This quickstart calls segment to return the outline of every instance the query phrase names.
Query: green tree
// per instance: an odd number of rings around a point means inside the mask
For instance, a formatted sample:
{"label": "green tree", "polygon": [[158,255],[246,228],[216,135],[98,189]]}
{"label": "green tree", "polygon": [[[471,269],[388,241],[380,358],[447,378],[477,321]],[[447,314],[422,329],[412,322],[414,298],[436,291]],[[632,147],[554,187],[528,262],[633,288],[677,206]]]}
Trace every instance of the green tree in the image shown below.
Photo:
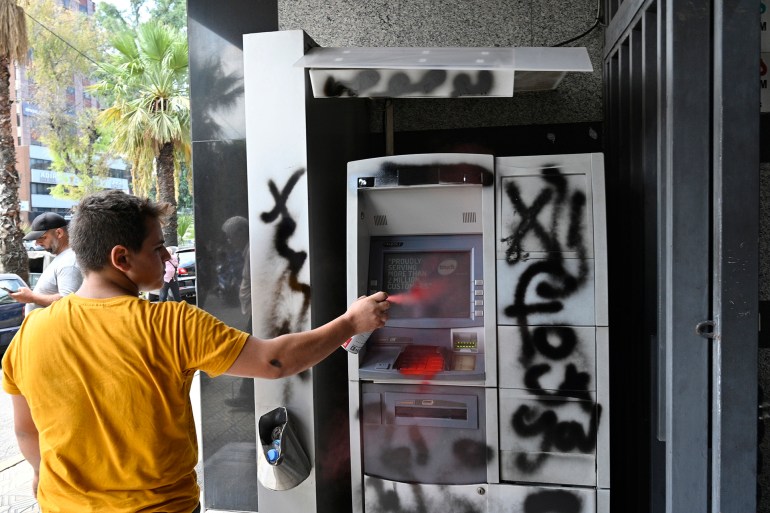
{"label": "green tree", "polygon": [[171,204],[174,209],[163,231],[167,245],[177,245],[177,184],[182,162],[189,162],[191,145],[188,76],[188,50],[186,36],[176,29],[155,21],[139,25],[135,33],[121,33],[112,42],[115,52],[109,63],[104,65],[101,80],[92,87],[95,91],[111,94],[115,99],[113,104],[101,113],[100,122],[111,125],[114,132],[113,149],[131,162],[134,192],[146,195],[155,182],[158,200]]}
{"label": "green tree", "polygon": [[[81,84],[88,84],[88,77],[93,75],[97,60],[102,60],[107,40],[93,19],[82,13],[63,8],[57,3],[46,0],[29,0],[27,11],[30,19],[28,30],[30,37],[33,58],[27,67],[28,78],[34,86],[30,94],[38,112],[34,119],[34,128],[41,142],[50,149],[53,157],[52,169],[60,172],[60,183],[52,191],[53,196],[77,200],[86,194],[103,188],[102,178],[108,176],[110,164],[116,158],[109,150],[109,133],[97,126],[98,109],[96,99],[91,98],[89,93],[79,90]],[[64,180],[64,172],[70,173],[70,180]],[[88,56],[78,49],[88,49]]]}
{"label": "green tree", "polygon": [[187,29],[187,12],[185,0],[155,0],[155,5],[150,10],[150,15],[152,19],[157,20],[163,23],[171,26],[183,32]]}
{"label": "green tree", "polygon": [[96,17],[100,25],[111,33],[117,33],[129,30],[134,31],[141,24],[142,13],[147,13],[150,19],[163,23],[184,32],[187,26],[186,7],[186,0],[131,0],[128,10],[122,11],[110,3],[102,2],[97,3]]}
{"label": "green tree", "polygon": [[124,32],[131,29],[131,27],[119,9],[113,5],[106,2],[102,1],[97,3],[94,17],[99,26],[107,33],[114,34]]}
{"label": "green tree", "polygon": [[194,242],[194,217],[192,213],[180,213],[178,216],[178,234],[179,238],[178,243],[180,246],[190,242]]}
{"label": "green tree", "polygon": [[14,143],[15,131],[15,113],[11,109],[10,68],[14,61],[23,64],[27,61],[28,42],[24,10],[13,0],[1,0],[0,5],[0,271],[19,274],[26,282],[28,278],[28,257],[22,242],[24,234],[21,227],[19,189],[20,180],[16,162],[16,155]]}

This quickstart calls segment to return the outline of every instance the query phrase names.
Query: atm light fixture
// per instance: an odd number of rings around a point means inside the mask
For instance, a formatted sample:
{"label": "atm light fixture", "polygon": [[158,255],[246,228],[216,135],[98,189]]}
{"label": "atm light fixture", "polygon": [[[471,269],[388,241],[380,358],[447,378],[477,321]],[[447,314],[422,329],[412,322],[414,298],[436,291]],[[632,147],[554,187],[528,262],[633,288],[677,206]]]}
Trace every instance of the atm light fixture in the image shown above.
{"label": "atm light fixture", "polygon": [[294,66],[308,68],[315,98],[344,97],[398,98],[512,97],[515,92],[552,90],[556,88],[567,72],[593,72],[593,67],[585,47],[472,47],[409,48],[397,47],[313,47]]}

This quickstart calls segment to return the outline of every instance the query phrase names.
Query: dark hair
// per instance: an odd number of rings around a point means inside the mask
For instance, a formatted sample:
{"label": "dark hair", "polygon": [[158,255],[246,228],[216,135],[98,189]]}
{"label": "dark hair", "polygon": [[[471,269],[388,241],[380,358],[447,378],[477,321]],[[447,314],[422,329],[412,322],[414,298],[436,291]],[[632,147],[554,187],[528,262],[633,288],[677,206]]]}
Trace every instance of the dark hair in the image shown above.
{"label": "dark hair", "polygon": [[69,234],[70,238],[70,245],[75,253],[79,266],[83,272],[96,271],[100,270],[109,263],[111,251],[116,245],[121,245],[133,251],[139,251],[147,235],[146,222],[147,218],[164,220],[169,210],[169,204],[157,204],[148,199],[130,195],[118,190],[104,190],[84,197],[74,208]]}

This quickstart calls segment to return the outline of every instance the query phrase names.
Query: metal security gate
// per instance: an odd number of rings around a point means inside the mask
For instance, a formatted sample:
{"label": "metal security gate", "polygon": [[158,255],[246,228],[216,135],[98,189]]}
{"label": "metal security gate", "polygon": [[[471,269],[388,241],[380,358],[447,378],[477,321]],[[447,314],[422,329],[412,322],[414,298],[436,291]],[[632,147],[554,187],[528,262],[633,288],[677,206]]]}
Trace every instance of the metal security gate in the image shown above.
{"label": "metal security gate", "polygon": [[613,425],[621,429],[613,429],[613,469],[624,468],[623,474],[613,473],[613,511],[690,512],[750,512],[756,510],[756,442],[759,129],[757,66],[759,59],[759,11],[756,1],[607,0],[604,5],[607,24],[604,56],[611,339],[624,341],[611,347]]}

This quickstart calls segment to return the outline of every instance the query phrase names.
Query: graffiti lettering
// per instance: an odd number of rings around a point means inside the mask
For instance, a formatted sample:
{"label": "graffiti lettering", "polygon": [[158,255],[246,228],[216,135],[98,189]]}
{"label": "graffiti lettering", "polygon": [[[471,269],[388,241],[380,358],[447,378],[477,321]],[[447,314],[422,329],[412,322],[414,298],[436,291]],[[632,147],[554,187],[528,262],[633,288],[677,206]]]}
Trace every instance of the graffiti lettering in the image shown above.
{"label": "graffiti lettering", "polygon": [[[578,348],[579,341],[573,328],[568,326],[530,326],[530,316],[534,314],[557,314],[565,309],[563,301],[585,286],[589,276],[589,271],[583,221],[587,198],[582,190],[571,190],[568,181],[558,168],[548,166],[541,174],[543,187],[526,199],[515,180],[510,180],[505,189],[505,194],[517,216],[508,237],[503,239],[508,245],[505,255],[508,265],[526,265],[513,290],[513,303],[503,309],[505,314],[515,319],[520,331],[521,347],[519,361],[525,369],[522,379],[523,384],[545,408],[534,408],[523,403],[513,414],[510,424],[517,435],[524,438],[539,437],[541,451],[533,455],[521,453],[516,456],[515,464],[523,472],[534,473],[548,460],[550,450],[587,453],[595,451],[597,428],[602,407],[593,403],[590,391],[593,369],[582,369],[570,358]],[[588,427],[572,419],[560,419],[555,409],[568,403],[578,404],[589,417]],[[541,378],[554,371],[555,362],[563,362],[564,377],[555,391],[547,392],[541,384]],[[527,263],[526,237],[534,238],[548,255],[545,259]],[[578,264],[576,271],[570,271],[565,264],[564,251],[576,252]],[[541,499],[533,499],[527,511],[563,511],[554,509],[540,510]],[[537,300],[531,300],[533,291]],[[580,399],[576,403],[568,398]]]}
{"label": "graffiti lettering", "polygon": [[[269,224],[280,218],[275,228],[274,247],[279,256],[287,261],[287,268],[275,287],[288,286],[290,290],[301,294],[303,298],[302,306],[298,317],[302,319],[306,317],[310,304],[310,286],[299,281],[299,273],[304,265],[307,255],[306,251],[296,251],[289,246],[289,239],[296,230],[296,223],[289,212],[287,206],[288,199],[295,186],[304,173],[305,169],[299,169],[292,174],[283,189],[279,191],[273,180],[269,180],[268,185],[270,192],[274,199],[275,205],[271,211],[261,213],[260,218],[264,223]],[[288,317],[281,320],[277,320],[276,335],[296,330],[298,326],[293,326]]]}
{"label": "graffiti lettering", "polygon": [[525,499],[523,513],[580,513],[582,506],[582,500],[575,494],[565,490],[544,490],[530,495]]}
{"label": "graffiti lettering", "polygon": [[365,509],[369,513],[420,513],[441,511],[443,513],[482,513],[486,510],[482,505],[472,502],[466,497],[451,492],[451,487],[425,488],[417,484],[403,485],[407,488],[397,490],[385,486],[385,482],[378,479],[366,479],[367,493],[376,494],[377,500],[367,501]]}
{"label": "graffiti lettering", "polygon": [[[400,97],[414,95],[431,95],[442,86],[447,85],[450,75],[446,70],[438,69],[428,70],[420,74],[416,71],[387,74],[387,79],[377,71],[370,68],[357,73],[351,78],[346,80],[339,77],[329,76],[323,84],[323,95],[331,97],[339,97],[344,96],[355,97],[364,95],[370,97]],[[470,72],[460,72],[453,75],[450,97],[471,96],[482,96],[490,94],[494,85],[494,77],[492,73],[486,70]]]}

